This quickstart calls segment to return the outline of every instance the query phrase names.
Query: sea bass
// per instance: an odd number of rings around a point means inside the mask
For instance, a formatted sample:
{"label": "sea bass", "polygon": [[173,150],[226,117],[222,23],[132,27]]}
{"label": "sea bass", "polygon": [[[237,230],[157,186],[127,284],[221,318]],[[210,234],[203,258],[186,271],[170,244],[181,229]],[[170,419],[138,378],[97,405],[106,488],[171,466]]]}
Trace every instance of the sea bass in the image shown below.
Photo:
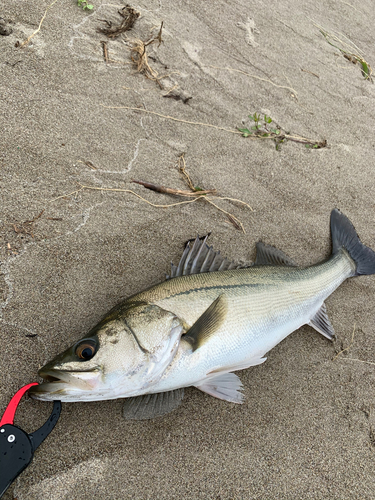
{"label": "sea bass", "polygon": [[60,400],[64,402],[91,401],[125,398],[124,413],[125,418],[152,418],[174,410],[182,400],[184,387],[193,386],[215,397],[235,403],[243,403],[242,385],[239,377],[231,372],[262,364],[266,359],[266,353],[294,331],[307,323],[328,339],[333,339],[334,331],[326,312],[325,299],[344,281],[350,277],[375,273],[375,252],[362,244],[353,226],[347,217],[335,208],[331,214],[332,255],[320,263],[305,268],[297,267],[291,259],[278,249],[258,242],[255,264],[241,269],[207,245],[206,238],[187,245],[178,266],[172,265],[171,276],[164,282],[132,296],[112,309],[88,334],[37,372],[46,382],[29,390],[34,398],[42,400]]}

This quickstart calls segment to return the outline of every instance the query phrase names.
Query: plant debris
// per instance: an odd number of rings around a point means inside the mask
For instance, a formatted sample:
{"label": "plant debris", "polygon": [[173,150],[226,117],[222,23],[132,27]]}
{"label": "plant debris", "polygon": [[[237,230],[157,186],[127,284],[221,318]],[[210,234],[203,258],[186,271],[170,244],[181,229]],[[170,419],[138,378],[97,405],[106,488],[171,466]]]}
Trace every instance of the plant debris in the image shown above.
{"label": "plant debris", "polygon": [[[191,197],[204,200],[225,214],[230,222],[232,223],[235,228],[245,233],[244,227],[240,220],[230,213],[224,210],[214,203],[212,199],[230,200],[245,205],[252,210],[252,208],[246,203],[240,200],[224,197],[220,197],[216,196],[218,190],[214,189],[205,189],[198,186],[195,186],[186,170],[186,166],[184,154],[180,154],[178,161],[178,169],[189,189],[189,191],[170,188],[147,182],[133,180],[132,182],[142,185],[147,188],[160,193],[185,197]],[[212,198],[206,196],[211,194]]]}
{"label": "plant debris", "polygon": [[193,191],[180,190],[159,185],[147,182],[135,180],[132,180],[132,182],[143,186],[147,189],[164,194],[169,194],[173,195],[191,197],[202,196],[208,194],[216,194],[216,189],[208,190],[203,190],[197,189]]}
{"label": "plant debris", "polygon": [[162,31],[164,22],[162,22],[159,30],[158,34],[150,39],[146,43],[139,39],[131,40],[132,47],[131,48],[131,59],[134,64],[135,68],[137,72],[143,74],[147,78],[151,80],[156,81],[161,88],[163,88],[159,81],[169,75],[159,76],[158,72],[149,65],[147,52],[146,48],[151,44],[158,43],[158,48],[163,41],[162,38]]}
{"label": "plant debris", "polygon": [[179,205],[193,203],[199,200],[203,200],[212,205],[218,210],[226,215],[235,228],[240,230],[245,233],[245,230],[240,220],[228,212],[217,205],[211,200],[226,200],[243,205],[253,211],[252,207],[244,201],[228,197],[220,197],[215,195],[216,190],[206,190],[197,186],[195,187],[186,171],[185,166],[184,154],[179,156],[178,165],[179,171],[184,175],[185,181],[188,185],[190,191],[178,190],[172,188],[168,188],[151,183],[140,181],[132,181],[154,191],[177,196],[190,198],[190,199],[169,204],[155,204],[144,198],[137,193],[131,190],[122,188],[113,188],[93,186],[89,186],[77,183],[80,187],[72,192],[61,195],[50,201],[54,202],[60,199],[65,199],[71,196],[74,196],[85,190],[89,190],[129,193],[135,196],[150,205],[156,208],[169,208]]}
{"label": "plant debris", "polygon": [[339,50],[345,59],[346,59],[354,64],[359,64],[361,68],[361,73],[365,80],[368,80],[373,83],[372,70],[370,66],[366,61],[363,53],[352,41],[348,39],[345,35],[339,34],[342,38],[346,38],[347,41],[344,41],[335,34],[329,32],[320,26],[314,23],[314,26],[316,26],[329,44]]}
{"label": "plant debris", "polygon": [[105,41],[101,41],[101,43],[103,51],[103,57],[106,63],[108,64],[109,61],[108,52],[107,42]]}
{"label": "plant debris", "polygon": [[42,216],[45,210],[44,208],[38,215],[31,220],[24,221],[23,223],[16,225],[17,224],[12,224],[13,230],[18,234],[23,234],[28,235],[34,238],[34,225],[37,220]]}
{"label": "plant debris", "polygon": [[270,139],[274,141],[276,145],[276,149],[279,150],[282,143],[289,141],[305,144],[306,148],[318,149],[327,147],[327,142],[325,139],[321,141],[313,140],[299,136],[291,135],[283,130],[280,126],[276,124],[272,125],[273,121],[272,118],[265,115],[263,117],[258,113],[254,113],[254,115],[249,115],[250,120],[255,123],[251,128],[237,128],[242,133],[243,137],[251,137],[259,139]]}
{"label": "plant debris", "polygon": [[102,28],[98,28],[98,32],[105,34],[109,38],[116,38],[123,33],[132,29],[136,21],[140,17],[140,12],[137,11],[129,5],[126,5],[125,7],[118,11],[119,15],[123,18],[120,24],[114,26],[111,21],[105,20],[99,20],[107,24],[107,27]]}
{"label": "plant debris", "polygon": [[15,45],[15,46],[21,48],[28,45],[30,41],[40,30],[45,18],[47,14],[49,9],[58,1],[56,0],[54,0],[47,8],[40,22],[38,27],[25,41],[21,43],[18,40]]}

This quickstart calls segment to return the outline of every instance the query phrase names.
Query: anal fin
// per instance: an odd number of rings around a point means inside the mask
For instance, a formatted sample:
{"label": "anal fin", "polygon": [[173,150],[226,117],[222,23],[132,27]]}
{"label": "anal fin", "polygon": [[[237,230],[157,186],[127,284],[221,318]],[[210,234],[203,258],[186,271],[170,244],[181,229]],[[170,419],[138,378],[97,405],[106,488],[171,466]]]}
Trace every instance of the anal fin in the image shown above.
{"label": "anal fin", "polygon": [[184,395],[184,388],[174,390],[162,393],[149,394],[127,398],[125,400],[123,408],[123,417],[128,420],[148,420],[162,416],[176,409],[180,404]]}
{"label": "anal fin", "polygon": [[195,386],[200,390],[214,397],[234,403],[242,404],[245,396],[240,392],[243,386],[238,376],[233,373],[224,373],[213,377],[209,377],[201,382],[200,385]]}
{"label": "anal fin", "polygon": [[335,335],[334,329],[328,317],[325,304],[324,302],[321,307],[315,315],[308,324],[314,328],[317,331],[330,340],[332,340]]}

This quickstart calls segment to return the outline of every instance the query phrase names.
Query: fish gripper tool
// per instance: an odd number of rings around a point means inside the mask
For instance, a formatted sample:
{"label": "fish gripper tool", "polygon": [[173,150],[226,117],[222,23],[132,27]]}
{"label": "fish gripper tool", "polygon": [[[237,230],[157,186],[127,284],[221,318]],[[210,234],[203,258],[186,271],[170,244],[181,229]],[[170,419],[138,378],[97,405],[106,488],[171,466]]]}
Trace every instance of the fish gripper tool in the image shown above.
{"label": "fish gripper tool", "polygon": [[37,430],[33,433],[29,434],[19,427],[14,425],[15,412],[22,397],[31,387],[39,384],[35,383],[31,383],[18,390],[9,403],[0,421],[0,496],[1,498],[11,484],[18,476],[30,463],[36,450],[54,428],[59,418],[61,411],[61,401],[54,401],[53,411],[47,421]]}

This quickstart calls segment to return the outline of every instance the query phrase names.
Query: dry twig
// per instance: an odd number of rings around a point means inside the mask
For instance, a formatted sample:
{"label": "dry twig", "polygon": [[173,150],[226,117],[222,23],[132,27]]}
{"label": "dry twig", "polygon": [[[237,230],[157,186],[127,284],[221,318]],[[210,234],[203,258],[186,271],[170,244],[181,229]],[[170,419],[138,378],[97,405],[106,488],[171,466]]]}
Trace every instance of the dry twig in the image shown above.
{"label": "dry twig", "polygon": [[[253,211],[250,205],[241,200],[228,197],[223,197],[215,196],[217,190],[205,190],[194,186],[189,175],[185,169],[185,162],[182,154],[179,158],[180,171],[184,176],[190,191],[174,189],[146,182],[133,180],[132,182],[139,184],[154,191],[165,194],[190,198],[189,200],[168,204],[155,204],[142,197],[137,193],[129,189],[89,186],[78,183],[80,187],[74,191],[54,198],[50,202],[76,195],[85,190],[107,191],[129,193],[137,197],[146,203],[157,208],[167,208],[195,202],[202,199],[214,206],[218,210],[226,215],[235,228],[242,230],[245,234],[245,230],[240,220],[214,203],[212,200],[226,200],[238,203],[245,206]],[[208,195],[212,195],[211,199]]]}
{"label": "dry twig", "polygon": [[58,0],[54,0],[47,8],[40,22],[38,27],[25,41],[20,44],[21,43],[17,42],[19,48],[21,48],[27,45],[30,41],[40,30],[43,22],[46,16],[48,11],[57,1]]}
{"label": "dry twig", "polygon": [[[226,215],[229,221],[233,224],[236,229],[241,230],[245,233],[244,227],[240,220],[230,213],[220,207],[211,200],[216,199],[225,199],[238,202],[246,206],[252,210],[252,208],[246,203],[240,200],[215,196],[217,192],[216,189],[206,190],[199,187],[195,187],[189,175],[186,171],[186,165],[184,157],[184,154],[180,154],[178,161],[178,168],[190,190],[190,191],[174,189],[175,188],[169,188],[151,183],[140,181],[132,181],[152,190],[160,193],[174,195],[174,196],[193,197],[196,199],[201,199],[212,205],[218,210]],[[211,195],[211,198],[206,195]]]}

